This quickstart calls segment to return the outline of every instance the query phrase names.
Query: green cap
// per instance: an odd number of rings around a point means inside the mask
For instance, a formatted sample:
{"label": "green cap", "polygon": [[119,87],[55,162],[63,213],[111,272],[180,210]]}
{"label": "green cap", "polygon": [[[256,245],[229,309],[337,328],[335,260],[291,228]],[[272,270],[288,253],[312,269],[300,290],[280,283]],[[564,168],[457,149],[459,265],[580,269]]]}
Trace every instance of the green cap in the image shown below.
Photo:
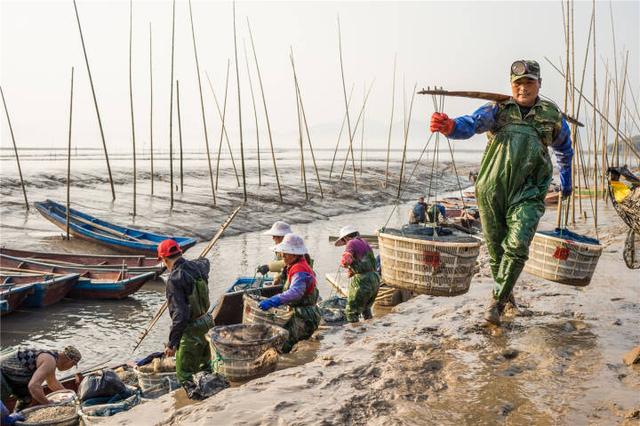
{"label": "green cap", "polygon": [[537,61],[530,60],[516,60],[511,66],[511,71],[510,76],[511,82],[515,81],[522,78],[530,78],[536,80],[540,80],[540,67]]}

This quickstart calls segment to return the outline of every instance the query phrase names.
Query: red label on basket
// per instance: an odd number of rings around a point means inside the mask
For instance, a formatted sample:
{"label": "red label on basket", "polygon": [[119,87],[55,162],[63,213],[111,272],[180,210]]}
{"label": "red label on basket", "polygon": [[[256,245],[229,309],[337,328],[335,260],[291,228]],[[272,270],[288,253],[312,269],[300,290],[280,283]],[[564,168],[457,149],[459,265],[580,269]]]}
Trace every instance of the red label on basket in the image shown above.
{"label": "red label on basket", "polygon": [[424,251],[423,254],[423,261],[425,265],[428,265],[433,267],[434,268],[438,267],[440,264],[440,254],[439,252],[429,251]]}
{"label": "red label on basket", "polygon": [[564,261],[565,259],[566,261],[569,256],[570,252],[569,248],[561,247],[556,247],[556,249],[553,255],[554,258]]}

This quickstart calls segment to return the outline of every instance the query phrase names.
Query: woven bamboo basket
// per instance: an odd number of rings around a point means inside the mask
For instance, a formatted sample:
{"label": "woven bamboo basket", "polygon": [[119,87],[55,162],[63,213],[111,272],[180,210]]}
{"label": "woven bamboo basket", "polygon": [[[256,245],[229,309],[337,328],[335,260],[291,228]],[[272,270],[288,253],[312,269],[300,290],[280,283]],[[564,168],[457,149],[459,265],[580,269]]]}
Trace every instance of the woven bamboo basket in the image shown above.
{"label": "woven bamboo basket", "polygon": [[272,308],[264,312],[259,306],[260,301],[253,296],[247,293],[243,295],[244,306],[243,311],[243,324],[268,324],[283,327],[291,318],[293,314],[293,310],[286,306],[278,308]]}
{"label": "woven bamboo basket", "polygon": [[529,259],[525,265],[524,270],[533,275],[562,284],[577,286],[587,286],[590,282],[603,248],[600,244],[590,244],[573,241],[543,234],[538,232],[533,239],[529,251]]}
{"label": "woven bamboo basket", "polygon": [[263,324],[235,324],[237,325],[221,326],[215,327],[207,333],[207,338],[210,343],[212,357],[211,364],[214,372],[224,375],[228,380],[237,382],[248,380],[268,374],[276,369],[279,356],[278,352],[288,337],[288,331],[278,326]]}
{"label": "woven bamboo basket", "polygon": [[388,286],[411,291],[418,294],[424,294],[438,296],[454,296],[466,293],[469,289],[474,272],[481,242],[474,238],[460,242],[433,239],[415,238],[388,233],[382,230],[378,233],[382,271],[382,281]]}

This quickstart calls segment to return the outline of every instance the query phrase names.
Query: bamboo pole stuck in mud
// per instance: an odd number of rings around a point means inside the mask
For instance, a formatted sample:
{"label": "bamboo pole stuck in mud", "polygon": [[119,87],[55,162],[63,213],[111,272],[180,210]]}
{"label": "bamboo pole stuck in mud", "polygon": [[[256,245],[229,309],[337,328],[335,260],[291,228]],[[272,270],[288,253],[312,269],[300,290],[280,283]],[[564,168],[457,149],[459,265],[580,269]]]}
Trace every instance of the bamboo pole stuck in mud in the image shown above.
{"label": "bamboo pole stuck in mud", "polygon": [[132,141],[133,163],[133,217],[135,217],[137,213],[136,209],[137,199],[137,174],[136,151],[135,127],[133,98],[132,67],[132,43],[133,39],[132,32],[133,32],[132,27],[133,5],[132,7],[133,0],[130,0],[130,17],[129,24],[130,22],[129,35],[129,84],[130,106],[131,121]]}
{"label": "bamboo pole stuck in mud", "polygon": [[621,81],[621,88],[617,88],[616,107],[615,115],[616,123],[616,138],[614,142],[614,146],[616,158],[616,167],[620,167],[620,150],[618,134],[619,134],[622,115],[622,106],[624,102],[625,87],[628,65],[629,51],[627,50],[626,58],[624,63],[623,70],[623,75]]}
{"label": "bamboo pole stuck in mud", "polygon": [[396,74],[397,56],[397,52],[394,56],[394,66],[393,73],[392,92],[391,113],[388,137],[386,160],[386,164],[385,177],[384,188],[387,188],[388,184],[389,174],[390,152],[391,139],[393,123],[395,102],[395,92]]}
{"label": "bamboo pole stuck in mud", "polygon": [[404,167],[406,159],[406,152],[410,127],[410,123],[412,114],[412,110],[416,93],[417,81],[414,86],[410,103],[408,115],[406,121],[404,128],[404,139],[403,152],[399,177],[397,197],[399,200],[401,193],[402,181],[403,177]]}
{"label": "bamboo pole stuck in mud", "polygon": [[[366,110],[363,110],[362,121],[361,131],[360,150],[360,166],[359,173],[360,171],[360,176],[362,176],[363,170],[363,162],[364,144],[365,122],[365,120]],[[363,86],[363,98],[366,97],[366,86],[367,85]],[[364,99],[363,102],[364,104]]]}
{"label": "bamboo pole stuck in mud", "polygon": [[[203,98],[201,78],[195,33],[192,10],[191,0],[188,1],[189,8],[189,13],[193,44],[193,45],[199,93],[201,110],[201,114],[203,129],[205,140],[205,145],[207,157],[207,164],[208,166],[213,202],[215,206],[217,202],[216,197],[216,189],[214,184],[208,136],[206,117]],[[183,182],[183,172],[182,141],[182,137],[180,136],[181,149],[180,158],[181,192],[182,192]],[[179,99],[178,101],[178,116],[180,113]]]}
{"label": "bamboo pole stuck in mud", "polygon": [[15,155],[17,164],[18,171],[24,198],[25,204],[26,209],[29,210],[29,205],[27,197],[26,190],[21,169],[20,161],[14,134],[7,105],[2,87],[0,85],[0,93],[2,97],[4,107],[9,128],[12,140]]}
{"label": "bamboo pole stuck in mud", "polygon": [[[349,140],[349,146],[347,156],[351,155],[352,163],[353,178],[354,190],[356,193],[358,192],[356,170],[355,165],[355,161],[353,153],[353,139],[354,135],[351,128],[351,124],[349,114],[348,103],[346,91],[346,84],[344,74],[341,33],[340,21],[339,16],[337,18],[339,46],[339,51],[340,67],[343,91],[345,108],[347,116],[347,124]],[[342,173],[340,179],[342,179]]]}
{"label": "bamboo pole stuck in mud", "polygon": [[[598,227],[598,163],[597,140],[597,129],[596,120],[597,118],[595,108],[593,108],[592,115],[592,130],[594,163],[593,167],[594,173],[593,179],[594,185],[594,225],[597,232]],[[597,61],[596,38],[596,5],[595,0],[592,0],[592,13],[593,35],[592,43],[593,53],[593,94],[594,102],[597,102]]]}
{"label": "bamboo pole stuck in mud", "polygon": [[265,115],[269,138],[271,154],[276,181],[277,184],[280,203],[283,203],[283,198],[279,175],[277,165],[270,122],[268,112],[265,94],[258,61],[254,41],[250,24],[247,17],[247,25],[250,37],[254,59],[256,67],[261,93]]}
{"label": "bamboo pole stuck in mud", "polygon": [[173,132],[173,92],[174,70],[175,33],[175,0],[172,0],[172,25],[171,48],[170,86],[170,100],[169,129],[169,152],[170,174],[170,207],[172,210],[174,203],[173,171],[173,146],[172,142]]}
{"label": "bamboo pole stuck in mud", "polygon": [[[615,91],[615,108],[614,112],[617,112],[617,107],[620,95],[618,91],[619,87],[618,77],[617,56],[617,50],[615,32],[615,26],[612,7],[612,1],[610,0],[609,3],[609,7],[611,27],[612,38],[613,48],[614,70],[614,79],[615,83],[614,87]],[[619,138],[618,134],[619,126],[616,126],[616,132],[614,138],[612,155],[614,155],[616,159],[616,166],[619,166],[619,156],[617,155]]]}
{"label": "bamboo pole stuck in mud", "polygon": [[293,71],[296,92],[302,117],[309,146],[313,164],[316,177],[319,188],[321,199],[325,198],[324,197],[320,176],[314,152],[305,111],[301,93],[300,85],[297,77],[297,73],[295,67],[293,51],[290,46],[290,58]]}
{"label": "bamboo pole stuck in mud", "polygon": [[110,183],[112,195],[112,199],[115,200],[116,198],[115,190],[110,165],[106,141],[99,109],[90,67],[82,31],[81,24],[77,7],[76,0],[73,0],[73,3],[79,31],[84,57],[89,79],[94,105],[96,111],[99,128],[102,141],[103,147]]}
{"label": "bamboo pole stuck in mud", "polygon": [[152,26],[150,21],[149,23],[149,65],[150,87],[150,124],[149,122],[150,130],[150,165],[151,177],[150,175],[151,183],[151,195],[154,196],[154,157],[153,134],[153,73],[152,50]]}
{"label": "bamboo pole stuck in mud", "polygon": [[250,71],[245,39],[243,39],[243,48],[246,67],[251,96],[254,116],[254,122],[256,130],[256,148],[257,154],[258,176],[258,186],[262,186],[261,171],[260,141],[260,136],[257,113],[254,90]]}
{"label": "bamboo pole stuck in mud", "polygon": [[238,110],[239,132],[240,141],[241,161],[242,168],[243,188],[243,198],[246,203],[247,199],[246,178],[244,151],[243,136],[242,117],[241,94],[239,71],[236,28],[236,4],[234,0],[233,5],[233,20],[234,42],[234,52],[236,75],[238,102]]}
{"label": "bamboo pole stuck in mud", "polygon": [[[332,174],[339,145],[344,128],[347,116],[346,112],[345,112],[338,135],[338,136],[331,163],[329,175],[329,180],[331,182]],[[352,84],[350,94],[348,99],[347,108],[351,107],[350,106],[352,97],[354,89],[355,84]]]}
{"label": "bamboo pole stuck in mud", "polygon": [[232,148],[228,136],[225,123],[226,117],[228,88],[230,61],[228,58],[227,64],[227,68],[225,80],[225,93],[223,103],[223,109],[221,110],[210,78],[207,71],[205,71],[209,86],[212,93],[218,114],[221,121],[221,130],[216,163],[216,174],[215,187],[218,188],[220,157],[221,154],[223,137],[227,144],[227,147],[229,151],[233,170],[236,178],[237,186],[240,187],[240,181],[236,166]]}
{"label": "bamboo pole stuck in mud", "polygon": [[179,160],[180,168],[179,166],[180,174],[180,192],[183,193],[183,144],[181,122],[180,94],[179,85],[179,80],[176,80],[176,97],[177,115],[178,125],[179,147],[180,152],[179,156]]}
{"label": "bamboo pole stuck in mud", "polygon": [[[366,95],[362,106],[360,110],[354,126],[352,130],[354,135],[357,133],[360,122],[365,110],[368,99],[374,84],[375,79],[370,85]],[[352,156],[352,160],[354,160],[353,155],[353,150],[348,150],[344,160],[342,169],[340,177],[340,181],[343,177],[346,169],[350,153]]]}
{"label": "bamboo pole stuck in mud", "polygon": [[305,199],[308,200],[309,198],[308,191],[308,187],[306,177],[306,173],[304,157],[303,136],[301,115],[300,104],[300,99],[299,92],[294,89],[296,98],[296,106],[298,126],[299,141],[300,157],[300,163],[301,179],[304,185]]}
{"label": "bamboo pole stuck in mud", "polygon": [[70,172],[71,168],[71,153],[72,131],[73,98],[74,78],[74,67],[72,67],[71,72],[70,95],[69,120],[68,137],[67,163],[66,202],[66,240],[70,240],[70,188],[71,176]]}

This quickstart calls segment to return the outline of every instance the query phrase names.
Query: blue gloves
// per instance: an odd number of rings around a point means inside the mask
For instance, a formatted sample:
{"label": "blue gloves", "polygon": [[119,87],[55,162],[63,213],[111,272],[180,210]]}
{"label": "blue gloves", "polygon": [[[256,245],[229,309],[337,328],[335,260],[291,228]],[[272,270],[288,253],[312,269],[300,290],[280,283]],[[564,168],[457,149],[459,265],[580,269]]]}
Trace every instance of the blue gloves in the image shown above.
{"label": "blue gloves", "polygon": [[259,305],[260,309],[265,310],[265,311],[271,308],[276,308],[282,305],[282,301],[279,295],[276,295],[259,303]]}
{"label": "blue gloves", "polygon": [[572,192],[572,184],[571,167],[562,167],[560,170],[560,180],[562,195],[563,198],[569,197]]}

